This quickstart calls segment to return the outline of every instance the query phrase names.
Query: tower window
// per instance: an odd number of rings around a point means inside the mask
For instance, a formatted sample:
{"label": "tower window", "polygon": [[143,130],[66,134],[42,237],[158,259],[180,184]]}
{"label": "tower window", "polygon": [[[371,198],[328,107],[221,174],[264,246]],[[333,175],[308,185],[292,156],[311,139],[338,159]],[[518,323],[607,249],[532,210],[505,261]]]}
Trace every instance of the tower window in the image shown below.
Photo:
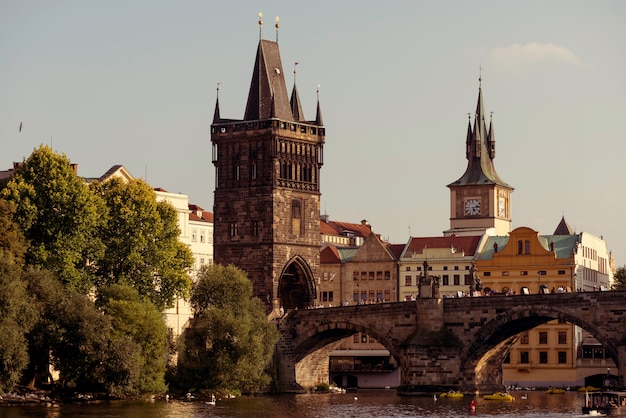
{"label": "tower window", "polygon": [[256,237],[259,236],[259,222],[257,221],[252,221],[251,228],[251,235]]}
{"label": "tower window", "polygon": [[238,234],[238,226],[237,222],[230,222],[229,225],[229,236],[232,238],[237,236]]}
{"label": "tower window", "polygon": [[301,235],[303,225],[302,220],[302,206],[301,208],[302,202],[298,199],[292,200],[291,214],[292,234]]}

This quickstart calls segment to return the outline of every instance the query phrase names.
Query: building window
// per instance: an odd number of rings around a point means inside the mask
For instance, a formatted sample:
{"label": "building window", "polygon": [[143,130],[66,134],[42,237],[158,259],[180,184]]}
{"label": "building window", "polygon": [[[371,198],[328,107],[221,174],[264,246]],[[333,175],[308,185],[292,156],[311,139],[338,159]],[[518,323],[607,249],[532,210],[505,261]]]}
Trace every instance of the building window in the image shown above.
{"label": "building window", "polygon": [[203,265],[205,264],[205,259],[206,258],[202,257],[200,259],[200,264]]}
{"label": "building window", "polygon": [[448,266],[443,266],[443,270],[446,271],[448,270]]}
{"label": "building window", "polygon": [[238,234],[238,227],[237,222],[230,222],[229,225],[229,236],[232,238],[237,236]]}
{"label": "building window", "polygon": [[197,240],[197,232],[198,231],[194,230],[193,229],[191,237],[192,241],[192,242],[196,242]]}
{"label": "building window", "polygon": [[508,271],[503,271],[502,274],[502,276],[509,276],[510,274],[510,272]]}
{"label": "building window", "polygon": [[405,271],[411,271],[411,267],[410,266],[406,266]]}
{"label": "building window", "polygon": [[564,331],[559,331],[558,334],[558,344],[567,344],[567,333]]}
{"label": "building window", "polygon": [[526,333],[524,333],[520,338],[520,344],[529,344],[529,335]]}
{"label": "building window", "polygon": [[353,335],[353,343],[354,343],[358,344],[360,341],[360,337],[358,333]]}
{"label": "building window", "polygon": [[384,301],[388,301],[387,302],[391,301],[391,291],[389,290],[385,290],[384,293]]}
{"label": "building window", "polygon": [[353,273],[353,280],[358,280],[359,278],[359,272],[355,271]]}
{"label": "building window", "polygon": [[252,221],[251,228],[252,237],[253,236],[258,237],[259,235],[259,222],[257,221]]}
{"label": "building window", "polygon": [[472,280],[469,274],[468,274],[464,276],[464,283],[465,285],[469,285],[472,284]]}
{"label": "building window", "polygon": [[353,294],[353,300],[354,302],[358,302],[359,300],[359,293],[358,291],[354,291]]}
{"label": "building window", "polygon": [[458,274],[457,274],[453,275],[454,286],[455,285],[460,285],[460,275]]}
{"label": "building window", "polygon": [[362,271],[361,274],[361,280],[367,280],[367,273],[366,271]]}
{"label": "building window", "polygon": [[203,232],[201,232],[200,237],[200,242],[203,243],[205,242],[205,236]]}
{"label": "building window", "polygon": [[375,278],[375,274],[372,270],[370,273],[369,271],[369,280],[374,280]]}
{"label": "building window", "polygon": [[391,276],[390,271],[385,271],[384,274],[384,279],[386,280],[390,280],[391,278]]}
{"label": "building window", "polygon": [[544,351],[540,351],[539,354],[539,363],[542,364],[547,364],[548,362],[548,352]]}
{"label": "building window", "polygon": [[522,254],[523,247],[522,246],[522,241],[520,240],[519,239],[517,243],[518,245],[518,249],[517,253],[520,254]]}
{"label": "building window", "polygon": [[457,271],[459,270],[459,266],[454,266],[454,270]]}
{"label": "building window", "polygon": [[363,343],[367,343],[368,341],[368,336],[366,334],[362,334],[361,337],[361,342]]}
{"label": "building window", "polygon": [[412,286],[412,277],[410,275],[406,275],[408,276],[405,276],[405,286]]}
{"label": "building window", "polygon": [[383,276],[382,271],[378,271],[377,273],[376,271],[376,279],[378,280],[382,280],[383,278]]}
{"label": "building window", "polygon": [[250,172],[250,176],[252,180],[256,179],[257,177],[257,167],[256,163],[253,162],[251,165]]}
{"label": "building window", "polygon": [[526,276],[528,275],[528,271],[520,271],[520,276]]}
{"label": "building window", "polygon": [[561,364],[566,364],[567,362],[567,353],[564,351],[559,351],[558,354],[558,363]]}
{"label": "building window", "polygon": [[539,343],[542,344],[547,344],[548,342],[548,333],[544,331],[540,331],[542,332],[539,332]]}
{"label": "building window", "polygon": [[529,240],[525,240],[524,244],[525,248],[525,254],[530,254],[530,242]]}
{"label": "building window", "polygon": [[291,233],[295,235],[301,235],[302,231],[302,226],[304,225],[302,222],[302,202],[298,199],[293,199],[291,205],[291,221],[292,229]]}
{"label": "building window", "polygon": [[565,275],[566,273],[566,271],[564,270],[558,270],[558,275]]}
{"label": "building window", "polygon": [[528,364],[530,363],[529,358],[529,352],[527,351],[521,351],[520,354],[520,363],[523,364]]}
{"label": "building window", "polygon": [[442,285],[447,286],[449,285],[449,276],[447,274],[442,276]]}
{"label": "building window", "polygon": [[487,277],[491,276],[491,272],[485,271],[487,272],[483,272],[483,276]]}

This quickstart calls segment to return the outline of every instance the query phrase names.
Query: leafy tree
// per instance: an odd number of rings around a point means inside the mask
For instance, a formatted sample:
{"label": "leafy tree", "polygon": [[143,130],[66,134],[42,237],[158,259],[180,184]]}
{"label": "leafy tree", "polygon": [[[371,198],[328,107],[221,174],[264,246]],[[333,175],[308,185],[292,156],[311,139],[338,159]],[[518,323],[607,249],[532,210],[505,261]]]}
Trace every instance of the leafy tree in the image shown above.
{"label": "leafy tree", "polygon": [[14,203],[17,209],[14,217],[30,244],[26,254],[26,263],[31,266],[43,268],[54,272],[66,286],[85,292],[91,289],[91,266],[98,260],[103,248],[98,233],[105,210],[103,202],[88,189],[83,180],[77,176],[68,158],[64,155],[55,154],[49,146],[41,145],[16,170],[13,176],[0,192],[0,196]]}
{"label": "leafy tree", "polygon": [[21,276],[23,264],[23,255],[26,249],[24,238],[12,218],[15,208],[8,202],[0,198],[0,342],[0,393],[11,390],[21,379],[22,373],[28,363],[28,347],[25,335],[32,327],[38,314],[36,307],[32,304]]}
{"label": "leafy tree", "polygon": [[146,296],[160,309],[171,306],[178,296],[187,296],[192,283],[187,272],[193,262],[191,251],[178,240],[177,211],[168,202],[157,202],[155,193],[148,184],[141,180],[134,180],[126,183],[119,179],[112,179],[103,183],[92,184],[92,188],[96,194],[103,197],[108,208],[107,224],[101,235],[106,248],[104,256],[98,265],[97,272],[99,285],[105,286],[117,283],[132,285],[142,296]]}
{"label": "leafy tree", "polygon": [[108,379],[112,384],[109,388],[109,392],[122,391],[126,393],[163,393],[166,389],[164,378],[165,374],[167,347],[167,330],[160,313],[152,303],[146,300],[142,300],[138,292],[130,286],[118,285],[100,289],[98,303],[106,314],[111,320],[113,328],[112,337],[116,348],[114,352],[121,356],[114,363],[116,367],[109,371],[114,378]]}
{"label": "leafy tree", "polygon": [[189,386],[212,389],[238,390],[246,392],[254,392],[267,385],[271,379],[266,371],[279,337],[276,327],[267,320],[262,302],[257,298],[252,296],[252,285],[243,271],[233,266],[213,265],[201,271],[192,290],[191,301],[195,314],[192,326],[185,337],[185,344],[179,365],[179,380]]}
{"label": "leafy tree", "polygon": [[77,390],[104,391],[106,377],[102,371],[109,354],[108,350],[111,330],[110,319],[101,313],[89,297],[72,289],[65,288],[52,273],[44,270],[29,269],[23,276],[28,285],[28,289],[43,312],[29,336],[29,349],[31,360],[28,377],[33,387],[38,378],[46,376],[49,362],[61,375],[61,389],[72,391]]}
{"label": "leafy tree", "polygon": [[614,276],[613,290],[626,290],[626,266],[622,266],[617,268],[615,273]]}

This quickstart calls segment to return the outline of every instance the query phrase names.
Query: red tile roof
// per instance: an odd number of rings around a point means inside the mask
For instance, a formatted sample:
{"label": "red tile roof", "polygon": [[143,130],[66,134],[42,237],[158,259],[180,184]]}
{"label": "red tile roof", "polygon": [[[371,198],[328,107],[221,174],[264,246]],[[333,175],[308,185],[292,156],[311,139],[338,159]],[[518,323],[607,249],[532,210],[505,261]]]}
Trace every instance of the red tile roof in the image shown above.
{"label": "red tile roof", "polygon": [[406,247],[405,255],[409,255],[415,253],[421,254],[425,248],[454,248],[458,251],[464,251],[466,255],[470,256],[474,254],[482,236],[443,236],[441,237],[433,237],[411,238],[411,239]]}

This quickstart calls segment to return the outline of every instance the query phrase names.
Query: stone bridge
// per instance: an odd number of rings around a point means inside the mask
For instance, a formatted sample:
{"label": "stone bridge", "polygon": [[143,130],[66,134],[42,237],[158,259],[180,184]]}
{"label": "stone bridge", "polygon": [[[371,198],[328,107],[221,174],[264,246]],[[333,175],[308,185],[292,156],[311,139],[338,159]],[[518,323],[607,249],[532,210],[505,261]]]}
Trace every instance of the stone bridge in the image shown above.
{"label": "stone bridge", "polygon": [[502,361],[518,334],[554,319],[559,319],[577,325],[589,332],[604,346],[606,354],[614,360],[622,380],[626,369],[626,291],[589,292],[462,298],[426,298],[413,301],[291,311],[280,320],[279,327],[281,337],[275,353],[276,390],[283,392],[299,392],[320,382],[328,382],[328,356],[340,340],[359,332],[369,335],[386,347],[397,362],[401,371],[401,385],[398,392],[416,394],[434,391],[453,389],[469,393],[487,393],[502,389]]}

